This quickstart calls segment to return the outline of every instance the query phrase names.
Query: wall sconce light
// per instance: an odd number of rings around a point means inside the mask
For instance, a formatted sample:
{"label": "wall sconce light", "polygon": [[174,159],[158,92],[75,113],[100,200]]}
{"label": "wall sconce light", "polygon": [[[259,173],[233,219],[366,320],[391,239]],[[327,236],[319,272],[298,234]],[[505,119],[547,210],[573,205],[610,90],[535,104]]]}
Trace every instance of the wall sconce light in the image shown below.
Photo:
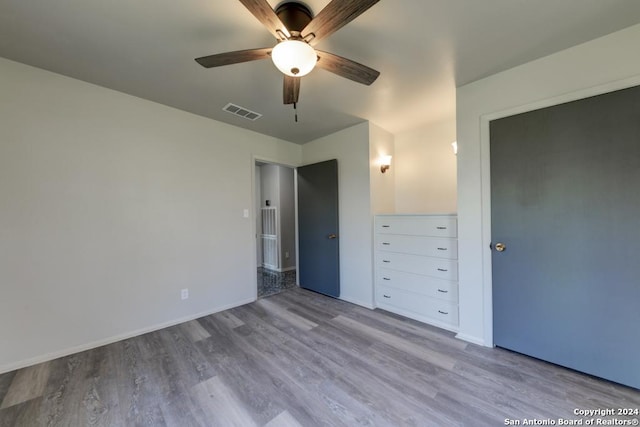
{"label": "wall sconce light", "polygon": [[453,141],[451,145],[452,145],[453,151],[455,155],[457,155],[458,149],[457,141]]}
{"label": "wall sconce light", "polygon": [[380,169],[382,173],[385,173],[390,167],[392,156],[388,155],[384,155],[386,156],[381,156],[380,161]]}

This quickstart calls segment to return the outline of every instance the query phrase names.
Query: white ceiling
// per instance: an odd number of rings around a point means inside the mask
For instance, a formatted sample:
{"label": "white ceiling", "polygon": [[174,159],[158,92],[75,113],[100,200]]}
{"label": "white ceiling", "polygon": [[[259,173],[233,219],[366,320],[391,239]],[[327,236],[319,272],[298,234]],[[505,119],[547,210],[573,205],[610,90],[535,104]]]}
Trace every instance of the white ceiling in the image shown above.
{"label": "white ceiling", "polygon": [[[38,67],[296,143],[304,143],[365,120],[369,120],[393,134],[453,117],[455,113],[455,87],[640,22],[640,0],[383,0],[348,25],[318,44],[317,48],[355,60],[380,71],[381,75],[371,87],[363,86],[320,69],[303,78],[298,107],[299,122],[295,124],[292,106],[282,105],[282,76],[269,60],[258,61],[210,69],[200,67],[193,58],[228,51],[271,46],[276,42],[269,33],[238,0],[0,0],[0,56]],[[221,111],[229,101],[265,115],[253,123]],[[317,14],[330,0],[306,0],[306,4]],[[280,2],[271,0],[274,8]]]}

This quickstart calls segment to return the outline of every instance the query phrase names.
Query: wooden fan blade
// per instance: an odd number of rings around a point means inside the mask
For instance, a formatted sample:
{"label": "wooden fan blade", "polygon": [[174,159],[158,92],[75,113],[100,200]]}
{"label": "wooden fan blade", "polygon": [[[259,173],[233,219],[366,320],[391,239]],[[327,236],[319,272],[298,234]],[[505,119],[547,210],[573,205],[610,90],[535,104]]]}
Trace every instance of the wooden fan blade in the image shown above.
{"label": "wooden fan blade", "polygon": [[284,74],[283,97],[284,104],[293,104],[298,102],[300,87],[300,77],[291,77]]}
{"label": "wooden fan blade", "polygon": [[306,37],[311,33],[315,34],[315,37],[309,42],[314,45],[322,39],[330,35],[366,11],[380,0],[332,0],[324,9],[320,11],[302,31],[302,35]]}
{"label": "wooden fan blade", "polygon": [[194,59],[201,65],[206,68],[216,67],[233,64],[269,58],[273,48],[261,48],[257,49],[252,49],[237,51],[222,53],[198,58]]}
{"label": "wooden fan blade", "polygon": [[277,32],[280,31],[288,38],[290,34],[285,26],[278,17],[273,9],[267,1],[268,0],[239,0],[274,36],[276,39],[281,40],[281,35]]}
{"label": "wooden fan blade", "polygon": [[323,51],[316,50],[319,58],[316,66],[356,82],[366,85],[370,85],[377,79],[380,74],[380,72],[351,60]]}

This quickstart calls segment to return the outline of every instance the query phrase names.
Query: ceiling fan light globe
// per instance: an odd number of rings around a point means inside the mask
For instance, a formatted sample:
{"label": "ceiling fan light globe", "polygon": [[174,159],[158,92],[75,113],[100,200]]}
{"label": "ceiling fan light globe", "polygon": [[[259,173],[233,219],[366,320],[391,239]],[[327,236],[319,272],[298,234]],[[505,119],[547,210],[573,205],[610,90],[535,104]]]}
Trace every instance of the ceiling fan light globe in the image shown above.
{"label": "ceiling fan light globe", "polygon": [[271,56],[276,67],[283,73],[292,77],[302,77],[312,71],[317,62],[317,55],[314,49],[306,42],[298,40],[286,40],[276,45],[273,50]]}

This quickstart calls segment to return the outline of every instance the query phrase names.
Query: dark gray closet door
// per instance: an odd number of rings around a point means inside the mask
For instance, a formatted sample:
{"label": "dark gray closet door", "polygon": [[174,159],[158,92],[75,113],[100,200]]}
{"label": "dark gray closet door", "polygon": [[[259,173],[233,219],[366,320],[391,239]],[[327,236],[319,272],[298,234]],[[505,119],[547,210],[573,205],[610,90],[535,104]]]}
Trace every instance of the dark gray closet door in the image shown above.
{"label": "dark gray closet door", "polygon": [[[490,125],[491,139],[491,186],[494,341],[496,345],[640,389],[640,86],[493,121]],[[495,247],[499,242],[507,248],[500,253]]]}
{"label": "dark gray closet door", "polygon": [[301,287],[334,297],[340,297],[338,219],[338,171],[337,160],[331,160],[297,168],[298,209],[299,261],[299,283]]}

